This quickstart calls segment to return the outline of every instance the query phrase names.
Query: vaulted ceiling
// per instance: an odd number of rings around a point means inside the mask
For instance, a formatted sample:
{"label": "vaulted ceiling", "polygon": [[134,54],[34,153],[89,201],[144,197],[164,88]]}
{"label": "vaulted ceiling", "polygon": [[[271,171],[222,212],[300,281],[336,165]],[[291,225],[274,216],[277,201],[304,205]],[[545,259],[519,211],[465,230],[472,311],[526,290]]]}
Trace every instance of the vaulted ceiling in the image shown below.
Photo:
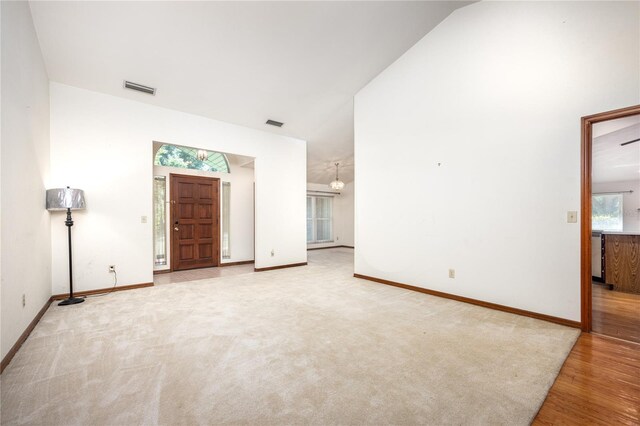
{"label": "vaulted ceiling", "polygon": [[[330,181],[334,172],[333,162],[341,162],[341,177],[348,182],[353,180],[353,95],[457,8],[464,6],[467,2],[396,1],[380,2],[163,2],[96,2],[32,1],[30,6],[49,76],[53,81],[276,133],[308,140],[308,181],[321,183]],[[155,96],[133,92],[123,88],[124,79],[158,88]],[[282,129],[265,125],[267,118],[285,122]]]}
{"label": "vaulted ceiling", "polygon": [[[628,117],[597,123],[593,127],[593,137],[592,178],[594,183],[599,183],[623,181],[640,181],[640,142],[636,141],[640,138],[640,115]],[[636,142],[628,143],[635,140]]]}

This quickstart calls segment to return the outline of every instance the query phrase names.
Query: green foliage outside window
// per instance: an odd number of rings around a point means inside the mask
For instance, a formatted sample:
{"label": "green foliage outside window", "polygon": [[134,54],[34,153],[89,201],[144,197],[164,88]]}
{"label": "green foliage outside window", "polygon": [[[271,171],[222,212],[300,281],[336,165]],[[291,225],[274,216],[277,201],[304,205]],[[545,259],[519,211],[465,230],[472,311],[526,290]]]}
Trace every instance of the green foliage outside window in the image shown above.
{"label": "green foliage outside window", "polygon": [[164,166],[201,170],[205,171],[229,173],[229,166],[226,158],[224,154],[213,151],[200,151],[205,153],[205,159],[198,159],[198,150],[186,147],[165,144],[160,147],[155,158],[154,164]]}
{"label": "green foliage outside window", "polygon": [[595,230],[610,231],[623,231],[623,198],[622,194],[604,194],[600,195],[592,195],[592,228]]}

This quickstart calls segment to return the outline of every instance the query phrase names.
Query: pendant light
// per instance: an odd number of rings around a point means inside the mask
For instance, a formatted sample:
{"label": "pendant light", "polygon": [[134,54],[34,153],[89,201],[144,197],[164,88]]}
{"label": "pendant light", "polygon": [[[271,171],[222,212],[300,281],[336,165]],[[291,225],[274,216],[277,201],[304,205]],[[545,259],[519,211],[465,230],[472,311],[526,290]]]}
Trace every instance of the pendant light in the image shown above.
{"label": "pendant light", "polygon": [[339,163],[335,163],[336,169],[336,179],[329,184],[330,187],[335,190],[339,190],[343,189],[345,185],[343,181],[339,180],[338,173],[338,169]]}
{"label": "pendant light", "polygon": [[197,152],[197,156],[198,160],[203,161],[207,160],[208,158],[208,152],[205,150],[198,150]]}

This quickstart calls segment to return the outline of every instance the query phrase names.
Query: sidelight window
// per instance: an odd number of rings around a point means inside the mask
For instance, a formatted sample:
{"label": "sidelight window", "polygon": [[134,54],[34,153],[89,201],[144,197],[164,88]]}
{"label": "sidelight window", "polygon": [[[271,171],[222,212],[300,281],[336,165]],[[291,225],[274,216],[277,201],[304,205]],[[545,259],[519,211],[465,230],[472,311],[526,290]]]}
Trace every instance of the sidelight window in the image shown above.
{"label": "sidelight window", "polygon": [[154,199],[154,264],[157,266],[167,265],[166,250],[167,250],[166,235],[166,178],[163,176],[155,176],[154,179],[153,195]]}
{"label": "sidelight window", "polygon": [[230,201],[230,192],[231,186],[230,182],[222,182],[222,197],[221,220],[222,234],[221,249],[222,259],[230,259]]}

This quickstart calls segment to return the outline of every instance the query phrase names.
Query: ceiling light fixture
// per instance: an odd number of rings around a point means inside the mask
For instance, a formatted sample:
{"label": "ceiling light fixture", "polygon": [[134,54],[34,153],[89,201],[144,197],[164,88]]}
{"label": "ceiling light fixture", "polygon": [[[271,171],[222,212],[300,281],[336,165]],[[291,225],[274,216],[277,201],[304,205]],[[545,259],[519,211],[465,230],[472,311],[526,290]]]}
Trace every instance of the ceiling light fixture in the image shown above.
{"label": "ceiling light fixture", "polygon": [[329,184],[330,187],[335,190],[339,190],[343,189],[345,185],[343,181],[339,180],[338,171],[338,169],[339,163],[335,163],[336,169],[336,179]]}
{"label": "ceiling light fixture", "polygon": [[207,154],[209,153],[205,150],[198,150],[197,152],[197,156],[198,160],[203,161],[207,160],[209,155]]}

